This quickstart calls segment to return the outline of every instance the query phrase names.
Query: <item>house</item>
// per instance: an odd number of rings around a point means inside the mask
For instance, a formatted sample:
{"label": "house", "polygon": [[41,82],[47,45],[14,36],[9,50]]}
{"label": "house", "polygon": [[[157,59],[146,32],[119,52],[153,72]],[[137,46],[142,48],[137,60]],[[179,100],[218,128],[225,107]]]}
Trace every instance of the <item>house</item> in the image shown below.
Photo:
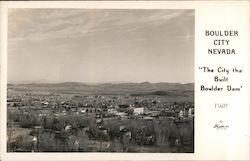
{"label": "house", "polygon": [[104,121],[101,119],[96,119],[96,123],[99,124],[100,124]]}
{"label": "house", "polygon": [[144,120],[153,120],[155,118],[148,116],[143,117]]}
{"label": "house", "polygon": [[135,115],[139,115],[144,113],[144,107],[137,107],[139,108],[134,108],[133,114]]}
{"label": "house", "polygon": [[180,110],[179,113],[179,118],[183,118],[184,117],[184,113],[183,110]]}
{"label": "house", "polygon": [[188,111],[188,116],[191,116],[192,114],[192,108],[189,108]]}
{"label": "house", "polygon": [[131,131],[129,131],[125,133],[124,136],[129,139],[132,139],[132,135]]}
{"label": "house", "polygon": [[85,109],[81,109],[80,112],[82,113],[86,113],[86,110]]}
{"label": "house", "polygon": [[107,113],[112,114],[116,113],[117,111],[114,109],[111,108],[107,110]]}
{"label": "house", "polygon": [[114,114],[117,116],[118,116],[122,117],[127,115],[127,113],[123,112],[118,112]]}
{"label": "house", "polygon": [[170,111],[165,111],[164,114],[165,116],[170,117],[176,117],[176,119],[179,115],[179,112],[172,110]]}
{"label": "house", "polygon": [[48,107],[49,103],[47,101],[43,101],[42,104],[43,107],[46,108]]}
{"label": "house", "polygon": [[156,117],[155,118],[160,116],[161,115],[161,111],[148,111],[150,112],[145,112],[145,115],[152,117]]}
{"label": "house", "polygon": [[125,125],[121,125],[120,127],[119,125],[119,130],[121,131],[125,131],[126,127]]}
{"label": "house", "polygon": [[72,126],[70,125],[65,126],[65,129],[63,130],[68,131],[72,129]]}

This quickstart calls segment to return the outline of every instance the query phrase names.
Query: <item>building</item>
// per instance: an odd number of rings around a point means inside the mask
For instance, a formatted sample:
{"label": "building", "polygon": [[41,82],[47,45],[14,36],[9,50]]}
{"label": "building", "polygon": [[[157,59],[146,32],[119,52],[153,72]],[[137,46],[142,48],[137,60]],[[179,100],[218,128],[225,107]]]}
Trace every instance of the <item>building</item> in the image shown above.
{"label": "building", "polygon": [[134,108],[133,114],[135,115],[139,115],[144,113],[144,107],[137,107],[139,108]]}

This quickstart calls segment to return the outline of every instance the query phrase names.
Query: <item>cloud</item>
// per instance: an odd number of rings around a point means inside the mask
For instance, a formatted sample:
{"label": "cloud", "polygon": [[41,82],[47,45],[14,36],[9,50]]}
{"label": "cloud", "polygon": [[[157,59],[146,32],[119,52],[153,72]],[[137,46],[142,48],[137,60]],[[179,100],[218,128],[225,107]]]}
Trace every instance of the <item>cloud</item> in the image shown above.
{"label": "cloud", "polygon": [[20,40],[33,40],[67,38],[82,37],[99,32],[111,31],[132,32],[143,28],[146,26],[151,25],[156,27],[161,24],[171,20],[179,16],[185,16],[182,14],[188,11],[180,10],[112,10],[76,9],[13,9],[9,14],[9,39],[13,41]]}
{"label": "cloud", "polygon": [[[134,80],[141,81],[155,79],[151,81],[169,81],[188,82],[193,79],[192,74],[187,78],[187,73],[193,73],[194,39],[194,10],[173,10],[119,9],[15,9],[9,9],[8,44],[8,79],[17,80],[24,78],[31,79],[61,79],[66,80],[70,79],[78,81],[89,81],[88,73],[94,73],[99,76],[98,81],[119,81],[123,80],[128,81]],[[178,77],[174,74],[171,80],[168,73],[177,73],[183,77]],[[146,71],[143,78],[139,73]],[[48,73],[55,73],[49,76]]]}

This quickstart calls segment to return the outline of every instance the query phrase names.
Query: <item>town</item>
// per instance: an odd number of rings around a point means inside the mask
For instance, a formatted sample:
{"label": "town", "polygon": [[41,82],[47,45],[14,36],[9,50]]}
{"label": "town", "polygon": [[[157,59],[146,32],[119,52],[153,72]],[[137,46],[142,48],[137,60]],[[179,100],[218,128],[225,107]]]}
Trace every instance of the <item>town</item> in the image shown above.
{"label": "town", "polygon": [[39,92],[31,91],[27,92],[14,90],[9,87],[7,100],[8,116],[8,151],[11,152],[104,152],[193,152],[194,130],[194,105],[193,101],[170,101],[161,91],[155,92],[155,95],[93,95],[71,94],[48,92]]}

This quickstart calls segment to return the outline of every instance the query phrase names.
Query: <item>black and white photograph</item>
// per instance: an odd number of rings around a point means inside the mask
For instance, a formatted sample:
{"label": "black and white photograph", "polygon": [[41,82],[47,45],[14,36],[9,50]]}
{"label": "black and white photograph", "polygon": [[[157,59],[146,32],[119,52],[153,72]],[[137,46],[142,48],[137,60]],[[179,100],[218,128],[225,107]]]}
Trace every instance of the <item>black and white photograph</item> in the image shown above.
{"label": "black and white photograph", "polygon": [[195,131],[194,127],[195,113],[194,100],[195,20],[195,9],[116,9],[74,8],[9,8],[7,14],[8,29],[7,64],[7,130],[6,142],[8,153],[19,152],[65,152],[128,153],[194,153]]}

